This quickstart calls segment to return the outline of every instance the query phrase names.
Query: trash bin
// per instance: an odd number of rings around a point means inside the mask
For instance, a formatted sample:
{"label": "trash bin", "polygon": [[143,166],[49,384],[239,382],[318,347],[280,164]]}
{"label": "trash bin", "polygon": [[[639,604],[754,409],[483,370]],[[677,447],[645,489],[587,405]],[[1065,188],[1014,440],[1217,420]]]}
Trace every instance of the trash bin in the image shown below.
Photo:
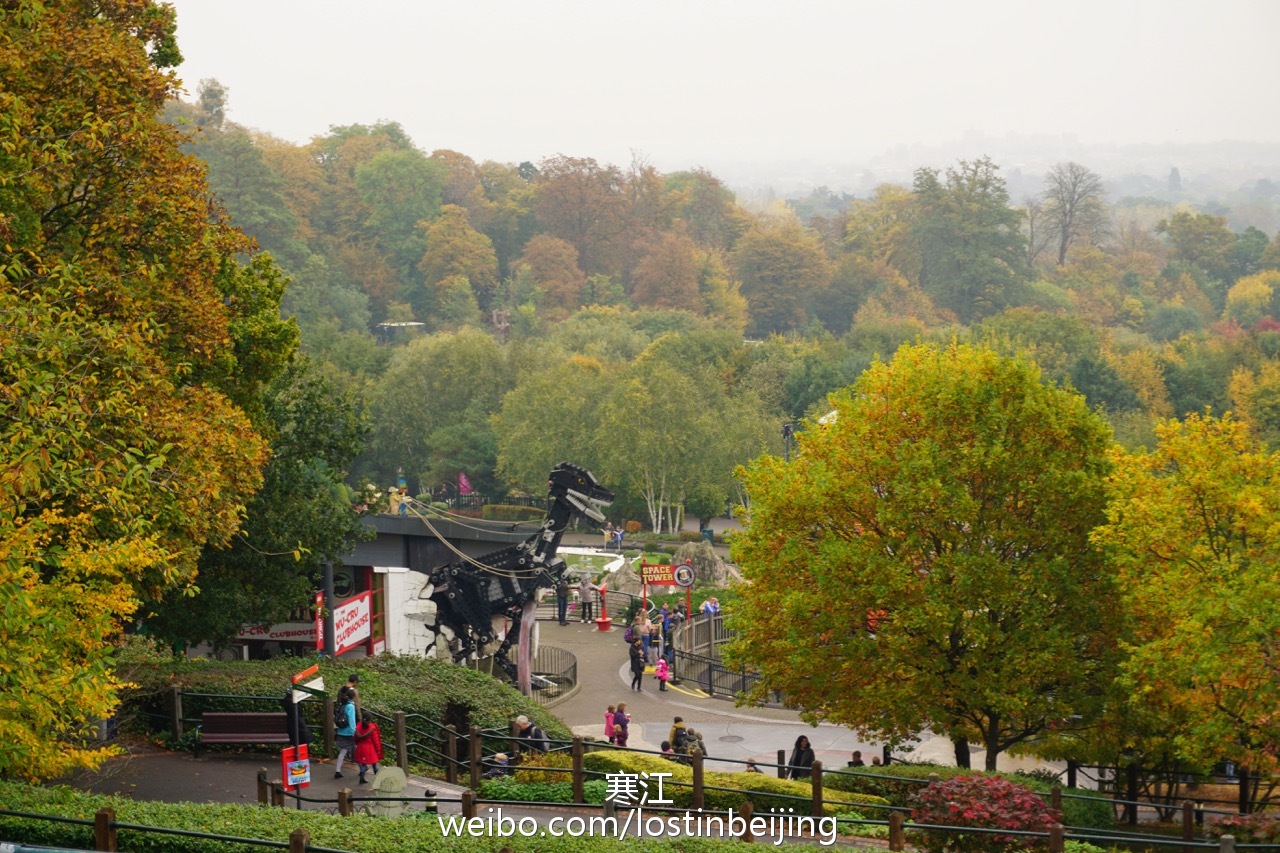
{"label": "trash bin", "polygon": [[702,540],[703,541],[709,544],[714,544],[714,531],[709,528],[705,528],[700,531]]}

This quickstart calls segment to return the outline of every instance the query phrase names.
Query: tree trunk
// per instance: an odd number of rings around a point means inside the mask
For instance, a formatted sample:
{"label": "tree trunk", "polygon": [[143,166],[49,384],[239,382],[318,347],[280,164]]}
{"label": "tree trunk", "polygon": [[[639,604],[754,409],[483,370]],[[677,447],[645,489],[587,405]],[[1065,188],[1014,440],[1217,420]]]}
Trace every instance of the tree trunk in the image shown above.
{"label": "tree trunk", "polygon": [[999,716],[991,713],[988,717],[988,724],[985,736],[985,757],[984,766],[986,771],[995,772],[999,751]]}
{"label": "tree trunk", "polygon": [[955,755],[956,766],[962,768],[967,769],[971,768],[970,751],[968,742],[964,737],[956,736],[953,740]]}

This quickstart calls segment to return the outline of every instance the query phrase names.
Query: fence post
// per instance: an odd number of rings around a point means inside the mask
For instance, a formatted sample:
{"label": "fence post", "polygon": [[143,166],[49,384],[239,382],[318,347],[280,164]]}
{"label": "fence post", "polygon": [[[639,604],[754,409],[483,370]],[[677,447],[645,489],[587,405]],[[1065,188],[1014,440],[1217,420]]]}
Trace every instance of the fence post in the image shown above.
{"label": "fence post", "polygon": [[290,853],[306,853],[310,840],[310,836],[308,830],[299,828],[290,833],[289,840],[289,849]]}
{"label": "fence post", "polygon": [[572,764],[572,796],[574,804],[581,804],[585,802],[584,785],[584,743],[582,737],[576,735],[572,740],[571,750]]}
{"label": "fence post", "polygon": [[777,751],[777,775],[779,779],[784,779],[787,777],[786,758],[786,754],[785,750],[781,749]]}
{"label": "fence post", "polygon": [[183,705],[181,688],[177,685],[172,685],[170,692],[171,733],[175,741],[181,738],[183,733]]}
{"label": "fence post", "polygon": [[740,815],[742,819],[744,828],[743,833],[740,838],[743,842],[750,843],[754,843],[754,836],[751,829],[751,821],[753,813],[753,805],[750,801],[746,801],[741,808]]}
{"label": "fence post", "polygon": [[904,850],[905,846],[905,839],[903,827],[904,820],[901,812],[897,811],[892,811],[889,816],[889,850],[897,853]]}
{"label": "fence post", "polygon": [[459,742],[458,735],[452,726],[447,726],[444,733],[446,758],[445,763],[445,781],[450,784],[457,784],[459,753],[458,748]]}
{"label": "fence post", "polygon": [[1063,853],[1064,847],[1064,826],[1060,823],[1054,823],[1049,829],[1048,849],[1049,853]]}
{"label": "fence post", "polygon": [[282,787],[272,783],[271,790],[271,803],[273,807],[285,808],[285,793]]}
{"label": "fence post", "polygon": [[815,817],[821,818],[823,814],[823,774],[822,761],[816,760],[812,763],[811,770],[812,798],[812,805],[811,814]]}
{"label": "fence post", "polygon": [[476,797],[475,792],[469,789],[464,789],[461,794],[461,812],[464,819],[470,819],[475,817],[476,807],[475,803]]}
{"label": "fence post", "polygon": [[344,817],[348,817],[352,815],[352,806],[350,800],[352,792],[350,788],[343,788],[338,791],[337,795],[338,811],[340,816]]}
{"label": "fence post", "polygon": [[704,808],[703,756],[700,751],[692,756],[692,808],[696,810]]}
{"label": "fence post", "polygon": [[1244,767],[1240,767],[1237,772],[1238,782],[1238,810],[1240,815],[1246,815],[1250,813],[1251,798],[1249,787],[1250,775],[1248,769]]}
{"label": "fence post", "polygon": [[1126,769],[1127,774],[1126,797],[1125,814],[1127,823],[1132,826],[1137,826],[1138,810],[1137,802],[1138,792],[1138,765],[1130,763]]}
{"label": "fence post", "polygon": [[472,791],[478,790],[481,778],[482,744],[479,726],[472,725],[470,733],[468,762],[469,766],[469,786]]}
{"label": "fence post", "polygon": [[326,695],[324,698],[324,709],[322,717],[323,743],[326,756],[334,752],[335,738],[335,728],[333,719],[334,715],[334,702],[333,697]]}
{"label": "fence post", "polygon": [[1077,788],[1077,782],[1078,762],[1074,759],[1068,759],[1067,764],[1067,788]]}
{"label": "fence post", "polygon": [[1236,845],[1236,838],[1232,835],[1228,834],[1220,837],[1219,842],[1219,853],[1235,853]]}
{"label": "fence post", "polygon": [[602,811],[603,817],[607,822],[612,821],[616,821],[616,802],[612,799],[607,797],[602,804]]}
{"label": "fence post", "polygon": [[95,813],[94,822],[95,850],[110,853],[117,851],[117,840],[114,826],[115,814],[114,810],[110,808],[102,808]]}
{"label": "fence post", "polygon": [[268,772],[266,768],[260,768],[257,777],[257,797],[259,805],[267,805],[269,801],[269,786],[267,780],[267,774]]}
{"label": "fence post", "polygon": [[[1194,839],[1194,807],[1192,802],[1188,800],[1184,800],[1181,808],[1182,840],[1189,842]],[[1192,853],[1192,848],[1188,847],[1183,847],[1183,853]]]}
{"label": "fence post", "polygon": [[408,765],[407,714],[403,711],[397,711],[395,715],[395,728],[397,759],[398,766],[407,771]]}
{"label": "fence post", "polygon": [[1053,809],[1061,814],[1062,810],[1062,792],[1060,786],[1054,785],[1051,789],[1050,803],[1052,809]]}
{"label": "fence post", "polygon": [[509,731],[508,754],[513,757],[521,754],[520,749],[520,741],[518,737],[518,731],[514,719],[509,722]]}

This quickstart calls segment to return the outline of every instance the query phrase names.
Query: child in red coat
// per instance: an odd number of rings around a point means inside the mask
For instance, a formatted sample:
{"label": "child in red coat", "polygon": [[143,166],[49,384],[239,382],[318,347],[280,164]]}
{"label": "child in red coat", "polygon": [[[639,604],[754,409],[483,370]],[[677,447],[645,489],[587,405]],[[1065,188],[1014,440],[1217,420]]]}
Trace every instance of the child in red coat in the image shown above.
{"label": "child in red coat", "polygon": [[379,764],[384,752],[379,728],[367,710],[362,710],[361,719],[355,730],[355,744],[354,759],[359,766],[359,783],[363,784],[367,782],[365,773],[371,765],[375,774],[379,771]]}

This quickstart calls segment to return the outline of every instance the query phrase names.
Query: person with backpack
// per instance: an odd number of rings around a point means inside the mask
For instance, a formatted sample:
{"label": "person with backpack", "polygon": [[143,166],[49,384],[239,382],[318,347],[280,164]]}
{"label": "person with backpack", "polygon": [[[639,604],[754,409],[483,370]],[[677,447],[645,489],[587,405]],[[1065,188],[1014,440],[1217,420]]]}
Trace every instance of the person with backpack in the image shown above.
{"label": "person with backpack", "polygon": [[355,734],[357,721],[354,703],[350,688],[345,684],[340,689],[334,709],[335,743],[338,750],[335,768],[334,779],[343,778],[342,769],[344,761],[348,754],[353,754],[355,747]]}
{"label": "person with backpack", "polygon": [[355,727],[355,739],[354,760],[359,766],[359,784],[367,784],[366,773],[371,766],[376,776],[379,771],[379,764],[383,757],[384,751],[379,728],[367,710],[362,710],[360,722]]}
{"label": "person with backpack", "polygon": [[568,579],[562,574],[557,580],[555,591],[557,602],[558,621],[561,626],[567,626],[567,611],[570,592],[570,585]]}
{"label": "person with backpack", "polygon": [[517,731],[515,736],[522,741],[525,748],[534,751],[544,753],[548,752],[550,747],[548,738],[544,732],[524,715],[519,715],[515,721]]}

